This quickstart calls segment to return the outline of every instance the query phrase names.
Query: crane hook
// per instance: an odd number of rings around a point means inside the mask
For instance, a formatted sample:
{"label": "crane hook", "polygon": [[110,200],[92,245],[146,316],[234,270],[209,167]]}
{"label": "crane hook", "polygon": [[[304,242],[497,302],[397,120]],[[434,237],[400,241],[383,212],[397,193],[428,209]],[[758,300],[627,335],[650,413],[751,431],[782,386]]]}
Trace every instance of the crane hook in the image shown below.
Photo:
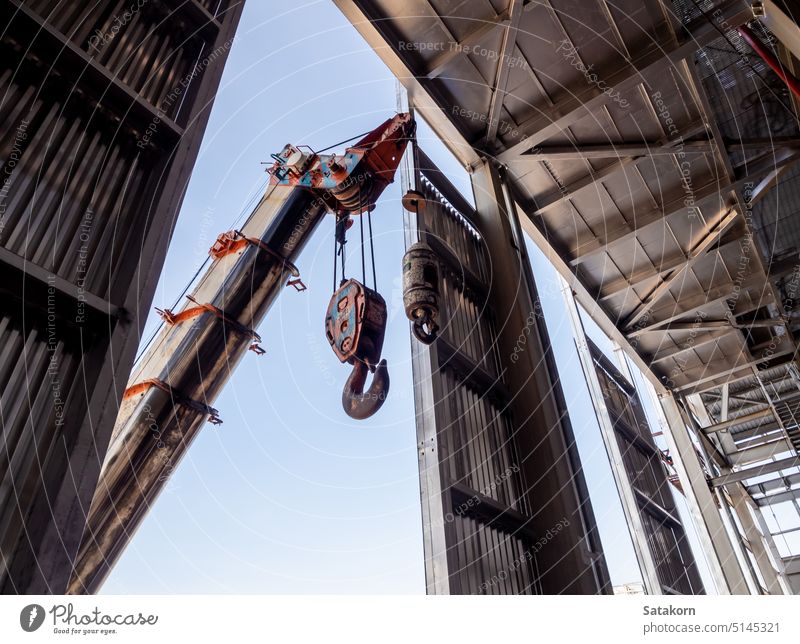
{"label": "crane hook", "polygon": [[428,346],[436,340],[439,328],[439,272],[437,256],[427,243],[417,242],[410,246],[404,256],[402,277],[404,306],[407,317],[412,323],[412,332],[417,339]]}
{"label": "crane hook", "polygon": [[390,381],[386,360],[382,359],[375,369],[372,382],[368,390],[364,393],[364,386],[369,369],[365,363],[358,360],[354,362],[353,369],[345,384],[342,396],[343,408],[349,417],[359,420],[363,420],[373,415],[381,408],[387,397]]}
{"label": "crane hook", "polygon": [[431,313],[426,311],[421,317],[415,318],[412,322],[412,332],[417,339],[424,344],[429,345],[435,341],[438,335],[439,326],[435,321],[434,317]]}

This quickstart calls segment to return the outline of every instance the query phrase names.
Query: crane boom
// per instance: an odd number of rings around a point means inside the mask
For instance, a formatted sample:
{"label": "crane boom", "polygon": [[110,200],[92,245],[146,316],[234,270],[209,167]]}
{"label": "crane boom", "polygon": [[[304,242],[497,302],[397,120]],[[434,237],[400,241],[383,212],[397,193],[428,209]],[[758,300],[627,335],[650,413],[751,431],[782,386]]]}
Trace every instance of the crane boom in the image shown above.
{"label": "crane boom", "polygon": [[385,122],[341,155],[320,155],[287,145],[271,167],[269,187],[242,229],[221,234],[210,251],[213,261],[179,311],[160,311],[165,324],[135,367],[124,394],[87,521],[68,590],[69,594],[96,593],[205,422],[221,423],[217,411],[211,407],[248,349],[263,354],[256,330],[284,285],[305,288],[293,263],[326,212],[335,212],[338,219],[364,211],[364,201],[352,202],[354,187],[373,204],[393,178],[409,138],[413,136],[414,123],[409,114],[399,114]]}

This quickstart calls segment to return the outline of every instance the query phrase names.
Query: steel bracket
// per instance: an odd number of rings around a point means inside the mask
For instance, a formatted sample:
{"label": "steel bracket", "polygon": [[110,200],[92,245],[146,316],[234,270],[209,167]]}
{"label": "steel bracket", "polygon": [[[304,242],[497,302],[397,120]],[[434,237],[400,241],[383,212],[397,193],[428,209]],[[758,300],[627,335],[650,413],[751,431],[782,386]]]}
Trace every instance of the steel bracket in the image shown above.
{"label": "steel bracket", "polygon": [[229,317],[219,308],[209,303],[200,303],[188,294],[187,299],[198,305],[186,309],[178,313],[175,313],[169,309],[155,309],[167,325],[175,325],[198,316],[206,312],[212,313],[235,331],[243,335],[252,339],[252,343],[249,349],[258,355],[262,355],[266,352],[259,344],[262,340],[258,333],[254,330],[243,325],[237,321]]}
{"label": "steel bracket", "polygon": [[223,422],[219,415],[218,410],[204,403],[193,399],[178,391],[166,383],[158,379],[148,379],[127,388],[123,394],[122,400],[126,400],[137,395],[143,394],[151,388],[155,387],[169,394],[174,402],[193,410],[208,415],[207,422],[214,425],[219,425]]}

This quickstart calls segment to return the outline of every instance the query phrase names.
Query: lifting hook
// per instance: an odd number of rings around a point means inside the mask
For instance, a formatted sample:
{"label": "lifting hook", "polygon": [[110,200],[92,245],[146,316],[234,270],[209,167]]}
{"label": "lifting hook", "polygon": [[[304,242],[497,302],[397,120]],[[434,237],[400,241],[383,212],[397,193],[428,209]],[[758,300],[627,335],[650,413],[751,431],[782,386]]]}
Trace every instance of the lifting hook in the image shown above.
{"label": "lifting hook", "polygon": [[[387,319],[386,304],[381,295],[353,278],[345,281],[333,295],[329,304],[325,322],[326,336],[340,362],[351,364],[353,369],[345,385],[342,396],[344,410],[351,417],[358,420],[367,418],[379,410],[386,398],[389,387],[389,378],[386,360],[380,359],[385,333]],[[368,390],[364,392],[365,381],[370,370],[375,375]]]}
{"label": "lifting hook", "polygon": [[386,360],[382,359],[374,370],[373,380],[368,390],[364,393],[364,386],[369,369],[365,363],[357,360],[353,365],[353,369],[345,384],[342,396],[343,407],[348,416],[354,419],[363,420],[373,415],[381,408],[387,397],[390,381]]}
{"label": "lifting hook", "polygon": [[412,333],[422,344],[430,345],[437,339],[439,328],[439,271],[437,257],[433,250],[425,243],[418,242],[410,246],[403,258],[403,270],[402,277],[404,306],[407,317],[412,323]]}

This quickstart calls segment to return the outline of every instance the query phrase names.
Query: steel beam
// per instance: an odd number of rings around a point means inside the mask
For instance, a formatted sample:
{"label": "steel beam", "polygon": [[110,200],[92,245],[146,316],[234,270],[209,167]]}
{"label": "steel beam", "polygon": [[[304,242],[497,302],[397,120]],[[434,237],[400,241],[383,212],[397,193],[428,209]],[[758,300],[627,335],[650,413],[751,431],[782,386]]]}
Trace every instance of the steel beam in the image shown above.
{"label": "steel beam", "polygon": [[[658,277],[663,278],[682,266],[687,260],[687,254],[682,252],[658,261],[657,265],[650,268],[641,269],[627,277],[621,278],[607,284],[601,284],[601,301],[606,301],[636,285]],[[739,238],[718,246],[714,250],[719,254],[741,246],[742,242]],[[719,320],[715,328],[732,327],[731,322],[727,320]],[[710,320],[704,320],[700,328],[712,328]]]}
{"label": "steel beam", "polygon": [[772,409],[768,408],[766,409],[735,417],[712,425],[704,428],[703,431],[708,434],[725,430],[737,425],[763,418],[772,417],[773,413]]}
{"label": "steel beam", "polygon": [[769,492],[773,492],[777,490],[785,490],[794,486],[800,486],[800,473],[797,473],[772,479],[759,483],[747,486],[747,491],[751,496],[757,494],[767,495]]}
{"label": "steel beam", "polygon": [[[594,185],[605,178],[613,175],[628,167],[637,165],[641,161],[649,157],[645,154],[638,155],[618,155],[615,161],[595,170],[589,167],[590,173],[565,186],[553,196],[537,199],[537,210],[535,215],[540,215],[553,208],[568,202],[577,192]],[[665,139],[655,144],[662,152],[676,154],[676,147],[681,143],[681,139],[669,140]],[[692,136],[705,130],[705,125],[701,122],[688,124],[685,128],[686,136]],[[534,159],[538,156],[538,148],[533,155],[524,155]],[[713,149],[707,140],[705,144],[709,151]]]}
{"label": "steel beam", "polygon": [[670,452],[679,457],[674,459],[675,467],[678,472],[686,498],[689,510],[694,520],[701,546],[706,553],[710,571],[720,594],[749,594],[748,585],[713,495],[710,490],[701,464],[677,403],[671,394],[660,395],[660,404],[655,407],[662,410],[668,431],[664,433],[670,443]]}
{"label": "steel beam", "polygon": [[[435,405],[435,394],[432,386],[413,386],[420,484],[423,545],[425,556],[425,574],[426,590],[428,594],[449,595],[449,579],[448,552],[444,521],[449,505],[442,492],[445,488],[439,464],[439,454],[442,448],[436,422]],[[439,364],[437,343],[428,346],[412,340],[411,345],[412,371],[416,382],[435,383],[431,365]],[[416,187],[411,168],[419,167],[419,162],[415,157],[417,145],[411,145],[406,149],[404,161],[400,165],[401,183],[403,194]],[[420,241],[418,215],[404,210],[405,248]]]}
{"label": "steel beam", "polygon": [[[700,367],[681,373],[679,377],[685,383],[674,387],[675,392],[682,392],[686,394],[703,392],[722,385],[726,381],[730,383],[747,377],[752,374],[752,369],[762,363],[780,359],[786,359],[795,353],[797,349],[793,342],[785,340],[774,353],[764,354],[754,348],[753,353],[758,355],[753,355],[749,352],[740,354],[733,366],[713,375],[704,375],[709,372],[707,366]],[[740,361],[738,358],[746,355],[745,359]]]}
{"label": "steel beam", "polygon": [[733,330],[728,324],[728,328],[716,329],[703,333],[698,334],[686,341],[679,343],[675,346],[658,351],[649,358],[649,362],[652,364],[671,359],[704,346],[708,344],[715,343],[722,338],[727,337]]}
{"label": "steel beam", "polygon": [[162,0],[162,3],[166,5],[171,11],[180,13],[181,17],[187,18],[198,32],[213,37],[221,28],[221,24],[217,16],[213,14],[197,0]]}
{"label": "steel beam", "polygon": [[703,321],[691,322],[675,322],[668,325],[670,326],[658,329],[665,332],[696,331],[713,331],[723,329],[735,329],[736,325],[732,324],[729,319],[718,319],[712,320],[704,319]]}
{"label": "steel beam", "polygon": [[726,485],[733,482],[744,481],[750,478],[761,476],[800,466],[800,457],[796,456],[792,456],[781,460],[725,474],[711,479],[711,485],[716,486]]}
{"label": "steel beam", "polygon": [[[763,278],[756,276],[750,276],[741,283],[737,284],[733,281],[719,286],[698,295],[681,299],[681,305],[687,307],[683,310],[675,311],[675,306],[663,307],[655,311],[651,316],[654,321],[647,325],[638,328],[627,333],[627,338],[634,338],[646,333],[657,331],[663,331],[668,332],[672,323],[678,323],[683,326],[676,326],[680,330],[686,330],[686,324],[694,324],[685,321],[704,309],[726,302],[732,298],[732,289],[738,285],[741,292],[760,286],[764,287]],[[772,300],[760,299],[759,306],[765,306]],[[661,317],[662,313],[666,317]]]}
{"label": "steel beam", "polygon": [[[528,336],[527,349],[516,363],[506,362],[504,378],[510,391],[515,393],[511,409],[518,426],[515,433],[535,519],[534,529],[548,529],[544,524],[555,517],[567,517],[573,523],[568,532],[537,554],[544,593],[594,594],[608,592],[608,576],[584,479],[580,470],[579,459],[544,321],[534,315],[535,325]],[[512,355],[520,332],[534,308],[536,291],[515,208],[497,170],[485,160],[471,175],[477,214],[475,224],[484,241],[491,265],[489,302],[495,317],[499,336],[498,348],[501,356]]]}
{"label": "steel beam", "polygon": [[[456,42],[456,38],[441,15],[438,12],[430,0],[420,0],[427,5],[435,21],[439,26],[441,30],[445,33],[447,40],[452,48]],[[476,65],[471,59],[467,59],[469,63],[473,68],[482,83],[488,85],[489,81],[483,74],[479,66]]]}
{"label": "steel beam", "polygon": [[523,12],[523,0],[509,0],[509,5],[507,11],[510,17],[509,24],[506,26],[497,66],[496,75],[490,103],[486,136],[486,142],[489,146],[495,141],[499,124],[499,118],[505,97],[510,70],[509,58],[515,46],[518,26]]}
{"label": "steel beam", "polygon": [[760,507],[768,506],[798,499],[800,496],[800,489],[791,489],[777,494],[769,495],[755,499],[755,503]]}
{"label": "steel beam", "polygon": [[601,435],[619,496],[645,589],[647,594],[664,594],[658,577],[657,566],[641,519],[639,502],[626,470],[613,422],[606,406],[602,389],[588,344],[578,307],[571,289],[564,279],[560,278],[562,295],[570,322],[577,351],[587,386],[590,394]]}
{"label": "steel beam", "polygon": [[[741,186],[737,184],[734,189],[736,195],[738,208],[744,214],[763,198],[776,183],[781,173],[788,167],[788,163],[780,164],[775,162],[778,156],[785,160],[794,158],[794,151],[782,150],[779,154],[773,153],[771,160],[767,155],[769,174],[749,194],[745,194]],[[689,90],[694,93],[698,103],[702,108],[715,142],[721,146],[724,139],[719,123],[718,123],[695,64],[684,61]],[[783,303],[774,284],[767,278],[766,283],[767,289],[773,294],[774,306],[778,312],[777,318],[785,318]],[[755,244],[753,256],[755,265],[766,278],[768,267],[759,244]],[[721,148],[718,153],[730,180],[738,175],[726,150]],[[750,238],[755,238],[756,232],[753,228],[751,218],[743,216],[745,235]],[[793,341],[790,325],[784,322],[785,334]],[[743,24],[739,30],[748,28]],[[743,166],[747,167],[747,161]]]}
{"label": "steel beam", "polygon": [[[687,210],[685,196],[681,195],[672,199],[661,206],[636,215],[635,220],[610,229],[602,235],[598,235],[577,244],[571,251],[570,265],[578,266],[598,253],[606,251],[610,246],[633,241],[642,229],[655,223],[664,221],[673,215]],[[714,179],[694,191],[695,202],[699,208],[704,202],[715,200],[719,203],[721,199],[721,195],[733,188],[733,183]]]}
{"label": "steel beam", "polygon": [[[510,20],[510,13],[506,10],[488,19],[470,21],[480,23],[459,41],[451,44],[449,48],[442,52],[438,57],[434,58],[424,75],[428,79],[433,79],[440,76],[446,66],[484,38],[498,26],[506,26]],[[527,11],[536,3],[532,0],[523,0],[523,11]]]}
{"label": "steel beam", "polygon": [[783,431],[778,422],[768,422],[749,429],[739,431],[731,434],[731,437],[739,448],[744,448],[764,440],[767,437],[773,438],[777,437],[768,435]]}
{"label": "steel beam", "polygon": [[725,422],[728,418],[729,412],[729,383],[726,382],[722,387],[721,406],[721,421]]}
{"label": "steel beam", "polygon": [[753,501],[746,492],[741,484],[736,483],[725,487],[732,504],[732,508],[739,520],[756,564],[764,581],[767,592],[771,595],[785,594],[784,587],[781,583],[779,573],[775,568],[771,555],[775,544],[770,544],[772,537],[769,533],[763,534],[756,524],[751,511]]}
{"label": "steel beam", "polygon": [[800,147],[800,139],[795,135],[789,135],[785,136],[761,137],[745,137],[736,139],[728,138],[724,138],[724,144],[729,151],[743,153],[750,150],[773,151],[779,148],[796,148]]}
{"label": "steel beam", "polygon": [[[667,156],[676,154],[674,146],[666,145],[661,141],[639,142],[627,142],[606,144],[560,145],[540,146],[534,151],[526,152],[519,156],[519,160],[562,160],[577,159],[586,160],[610,158]],[[713,151],[713,147],[709,141],[704,140],[684,141],[685,146],[683,152],[688,155],[704,155]]]}
{"label": "steel beam", "polygon": [[[127,319],[128,314],[123,308],[88,291],[54,274],[43,267],[20,256],[5,248],[0,247],[0,275],[2,279],[0,286],[0,292],[7,292],[4,297],[15,296],[27,304],[38,301],[44,310],[47,298],[41,296],[50,291],[56,298],[69,302],[68,310],[75,312],[80,302],[86,310],[95,314],[107,322],[108,318],[117,319]],[[60,310],[62,307],[53,307]],[[65,320],[68,324],[71,320]],[[39,294],[38,299],[35,294]]]}
{"label": "steel beam", "polygon": [[[598,253],[604,251],[611,245],[632,241],[642,229],[650,225],[667,219],[673,215],[687,210],[683,194],[660,207],[656,208],[637,216],[634,222],[624,224],[609,231],[605,234],[577,244],[572,250],[571,265],[577,266]],[[748,162],[737,168],[737,179],[716,177],[694,191],[695,207],[700,207],[705,203],[716,199],[718,203],[722,203],[721,195],[741,190],[748,183],[762,178],[763,174],[789,166],[800,158],[800,151],[788,149],[775,155]]]}
{"label": "steel beam", "polygon": [[[741,2],[736,1],[727,3],[715,12],[712,21],[703,17],[685,28],[687,33],[683,44],[661,43],[626,63],[616,70],[602,74],[607,86],[616,88],[620,92],[641,82],[643,78],[660,72],[689,56],[702,47],[720,37],[720,24],[736,27],[752,18],[752,10],[743,9]],[[610,99],[598,88],[590,85],[568,92],[569,98],[549,109],[541,111],[535,116],[519,124],[518,129],[522,139],[497,156],[501,163],[508,164],[520,155],[553,136],[559,134],[606,103]]]}
{"label": "steel beam", "polygon": [[[44,445],[37,462],[38,486],[26,490],[26,498],[18,500],[20,533],[15,549],[4,549],[6,569],[0,571],[0,593],[64,594],[86,522],[86,513],[93,495],[119,407],[118,402],[135,357],[146,315],[134,315],[150,307],[176,219],[218,88],[228,51],[212,60],[192,84],[183,106],[183,114],[192,127],[184,131],[97,61],[22,2],[16,0],[0,6],[2,17],[14,16],[11,28],[18,39],[30,35],[28,56],[54,69],[40,89],[40,99],[55,111],[59,106],[53,97],[64,88],[81,91],[101,102],[94,114],[104,111],[120,120],[103,145],[131,147],[138,133],[157,118],[164,142],[137,169],[143,172],[148,199],[134,199],[138,216],[133,230],[124,230],[130,241],[114,256],[119,268],[108,275],[113,285],[124,275],[129,280],[114,287],[101,301],[87,297],[87,309],[110,322],[108,302],[131,315],[131,324],[107,324],[102,337],[81,349],[80,375],[67,400],[69,416],[46,455]],[[233,2],[219,20],[221,27],[215,37],[203,38],[205,48],[214,49],[231,40],[236,29],[244,2]],[[95,189],[102,204],[120,196],[112,181],[92,178],[81,190]],[[172,59],[164,73],[180,74],[178,58]],[[87,104],[83,125],[96,123]],[[86,131],[108,134],[99,123]],[[37,133],[46,144],[50,129]],[[81,101],[72,101],[72,112]],[[133,57],[146,55],[137,49]],[[58,147],[63,139],[50,141]],[[71,289],[62,284],[65,295]],[[45,175],[53,169],[41,168]]]}
{"label": "steel beam", "polygon": [[[414,105],[417,114],[430,123],[442,142],[460,162],[464,166],[480,162],[480,157],[471,146],[462,128],[452,121],[449,114],[445,112],[449,103],[440,91],[430,70],[423,71],[415,68],[412,62],[398,52],[398,43],[402,40],[391,27],[386,19],[369,3],[362,0],[333,0],[337,7],[381,58],[395,76],[407,90],[410,103]],[[475,32],[471,35],[477,40],[500,24],[506,18],[498,17],[483,24],[478,28],[484,31],[480,34]],[[443,55],[455,57],[463,54],[454,46],[450,51],[445,51]],[[443,63],[439,62],[435,64],[442,68]]]}
{"label": "steel beam", "polygon": [[687,260],[672,272],[657,286],[649,293],[622,324],[624,328],[628,329],[633,326],[647,314],[661,297],[667,293],[674,283],[695,263],[709,252],[720,237],[733,223],[739,214],[736,210],[729,210],[714,222],[699,241],[695,243],[688,253]]}
{"label": "steel beam", "polygon": [[732,466],[742,466],[769,459],[783,454],[787,452],[793,452],[793,448],[784,436],[776,440],[773,440],[757,445],[740,449],[726,455]]}
{"label": "steel beam", "polygon": [[95,90],[104,107],[115,106],[119,117],[124,117],[125,121],[143,132],[152,122],[159,123],[159,131],[166,135],[166,140],[162,147],[171,149],[184,134],[184,129],[143,98],[106,67],[100,64],[96,60],[48,22],[41,22],[35,11],[18,0],[9,0],[8,5],[14,8],[13,19],[10,28],[15,30],[16,35],[30,34],[30,40],[38,39],[37,45],[48,51],[48,56],[52,56],[52,64],[54,69],[76,76],[76,80],[80,85]]}

